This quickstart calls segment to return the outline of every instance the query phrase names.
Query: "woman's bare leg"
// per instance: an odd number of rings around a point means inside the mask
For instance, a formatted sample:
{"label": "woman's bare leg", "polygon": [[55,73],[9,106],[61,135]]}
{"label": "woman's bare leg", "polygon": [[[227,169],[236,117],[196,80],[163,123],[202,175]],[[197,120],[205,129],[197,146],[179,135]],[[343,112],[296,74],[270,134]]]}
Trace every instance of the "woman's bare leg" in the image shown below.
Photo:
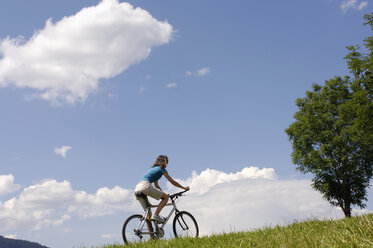
{"label": "woman's bare leg", "polygon": [[[146,221],[149,232],[152,232],[153,231],[152,228],[151,224],[147,222]],[[149,211],[147,215],[147,218],[150,222],[151,218],[151,212]]]}
{"label": "woman's bare leg", "polygon": [[158,206],[154,214],[155,216],[159,216],[159,215],[161,211],[167,203],[169,199],[169,195],[168,195],[164,193],[163,193],[161,197],[162,200]]}

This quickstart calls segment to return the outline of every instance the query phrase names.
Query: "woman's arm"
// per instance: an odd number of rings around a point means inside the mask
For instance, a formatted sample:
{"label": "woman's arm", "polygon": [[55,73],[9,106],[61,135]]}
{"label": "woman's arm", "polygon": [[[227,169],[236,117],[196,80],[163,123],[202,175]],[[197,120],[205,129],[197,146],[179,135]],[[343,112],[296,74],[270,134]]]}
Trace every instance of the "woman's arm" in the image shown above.
{"label": "woman's arm", "polygon": [[154,184],[155,188],[159,189],[159,190],[163,191],[160,187],[157,180],[156,182],[155,180]]}
{"label": "woman's arm", "polygon": [[163,175],[168,179],[170,183],[177,187],[181,188],[185,190],[189,190],[189,187],[188,186],[186,187],[183,186],[174,180],[173,179],[171,176],[169,176],[168,172],[164,172],[164,174]]}

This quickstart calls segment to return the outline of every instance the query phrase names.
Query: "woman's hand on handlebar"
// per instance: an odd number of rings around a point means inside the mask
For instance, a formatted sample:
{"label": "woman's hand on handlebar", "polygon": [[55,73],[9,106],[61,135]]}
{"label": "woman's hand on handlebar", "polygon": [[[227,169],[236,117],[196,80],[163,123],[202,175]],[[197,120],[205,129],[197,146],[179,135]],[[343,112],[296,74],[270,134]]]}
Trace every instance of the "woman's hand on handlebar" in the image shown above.
{"label": "woman's hand on handlebar", "polygon": [[183,190],[189,191],[190,189],[190,187],[188,186],[183,188],[185,189]]}

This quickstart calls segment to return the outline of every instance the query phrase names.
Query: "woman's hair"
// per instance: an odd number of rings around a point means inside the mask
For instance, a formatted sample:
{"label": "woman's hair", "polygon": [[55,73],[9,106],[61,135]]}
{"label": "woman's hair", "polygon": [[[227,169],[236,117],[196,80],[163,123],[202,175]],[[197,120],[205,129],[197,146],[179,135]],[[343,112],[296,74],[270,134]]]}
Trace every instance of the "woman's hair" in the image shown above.
{"label": "woman's hair", "polygon": [[168,157],[165,155],[159,155],[152,167],[154,167],[158,166],[162,168],[163,170],[164,168],[166,163],[167,165],[168,163]]}

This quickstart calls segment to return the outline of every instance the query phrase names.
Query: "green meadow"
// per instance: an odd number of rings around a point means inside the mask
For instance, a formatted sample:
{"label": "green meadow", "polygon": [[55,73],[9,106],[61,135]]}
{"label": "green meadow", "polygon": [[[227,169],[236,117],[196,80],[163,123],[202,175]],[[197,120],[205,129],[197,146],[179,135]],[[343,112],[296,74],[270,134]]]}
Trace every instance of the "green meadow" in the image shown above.
{"label": "green meadow", "polygon": [[145,243],[138,243],[129,245],[117,244],[110,244],[102,246],[98,246],[95,248],[120,248],[124,247],[137,248],[159,248],[168,247],[172,248],[191,247],[215,248],[222,247],[312,247],[316,248],[323,247],[344,247],[348,248],[355,247],[373,247],[373,214],[356,217],[347,218],[339,220],[310,220],[302,222],[296,222],[287,226],[282,226],[266,227],[252,231],[245,232],[229,233],[196,238],[175,239],[150,241]]}

